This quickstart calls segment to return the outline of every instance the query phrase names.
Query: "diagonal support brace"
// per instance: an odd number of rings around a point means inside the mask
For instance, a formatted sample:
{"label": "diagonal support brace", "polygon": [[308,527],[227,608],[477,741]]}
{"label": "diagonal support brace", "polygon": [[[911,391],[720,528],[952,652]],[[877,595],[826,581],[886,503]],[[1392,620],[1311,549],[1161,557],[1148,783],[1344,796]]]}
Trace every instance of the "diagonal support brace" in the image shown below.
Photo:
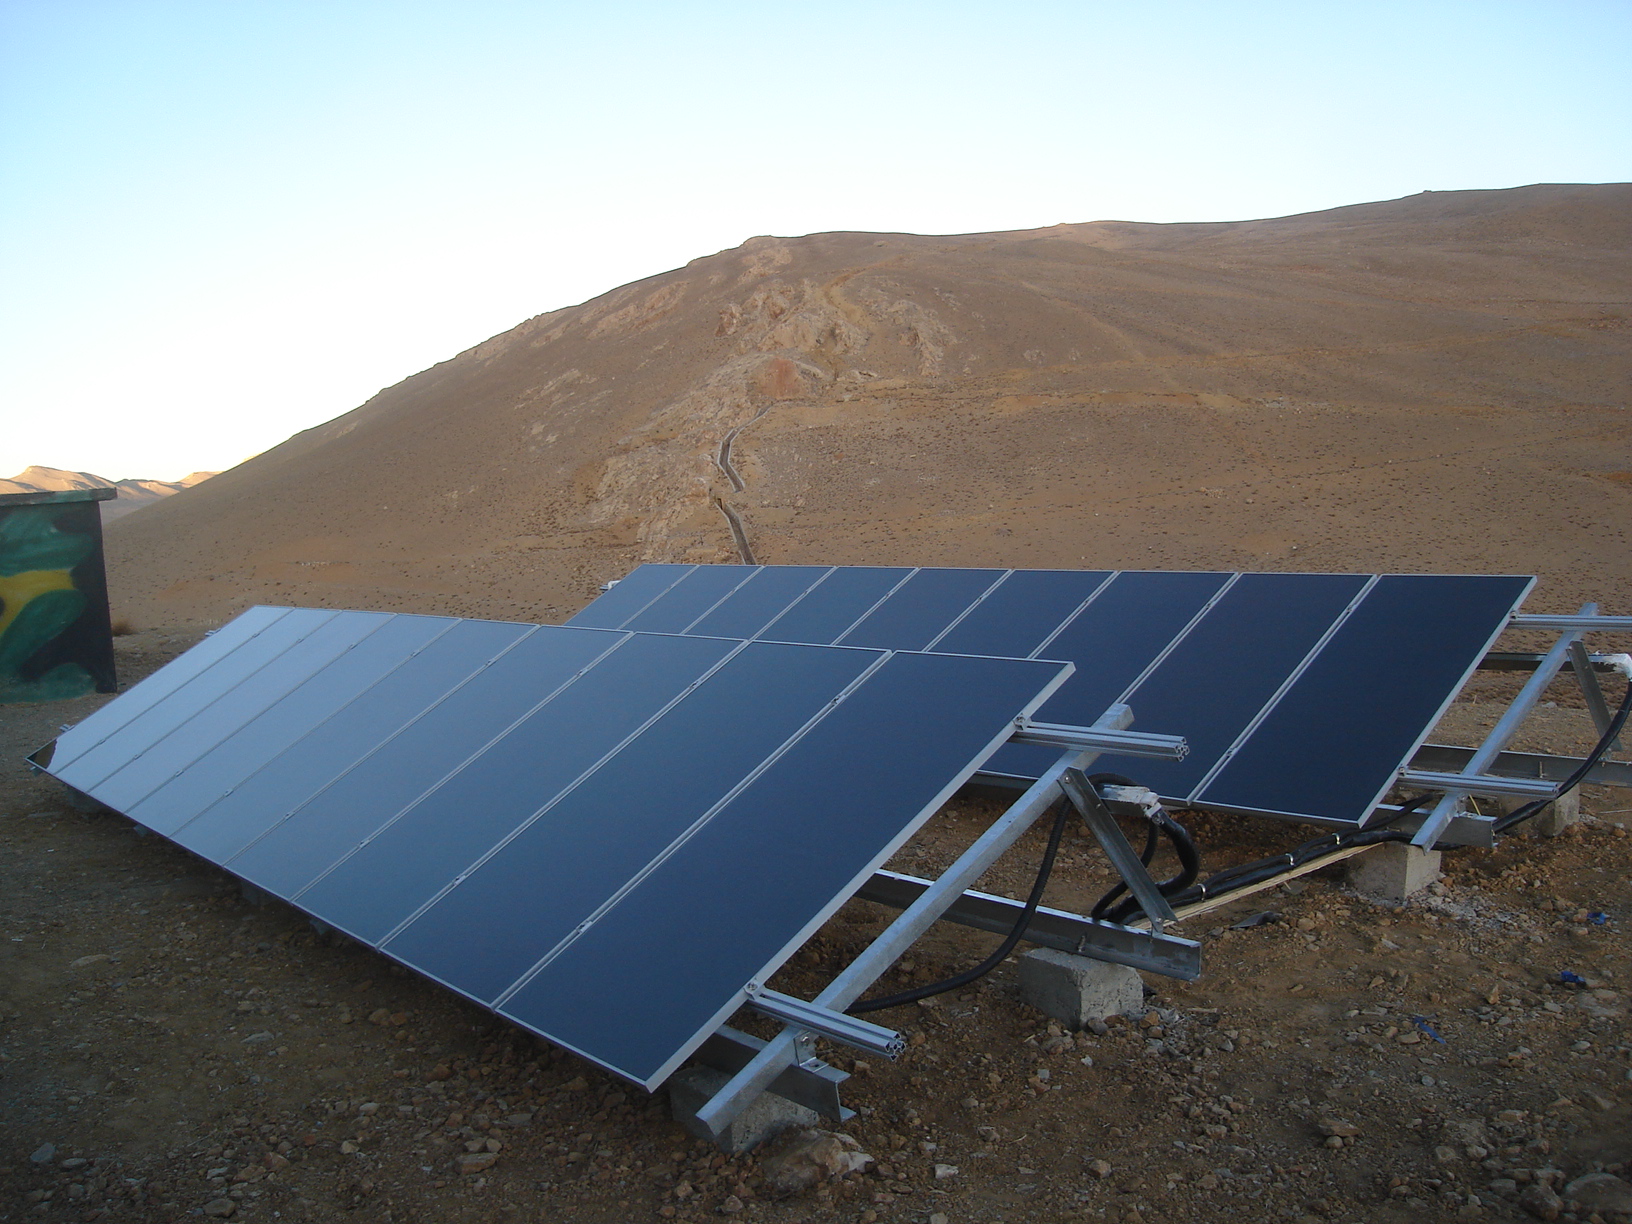
{"label": "diagonal support brace", "polygon": [[1066,769],[1061,779],[1062,790],[1074,805],[1151,922],[1152,931],[1161,935],[1164,923],[1176,922],[1176,915],[1128,841],[1103,800],[1081,768]]}

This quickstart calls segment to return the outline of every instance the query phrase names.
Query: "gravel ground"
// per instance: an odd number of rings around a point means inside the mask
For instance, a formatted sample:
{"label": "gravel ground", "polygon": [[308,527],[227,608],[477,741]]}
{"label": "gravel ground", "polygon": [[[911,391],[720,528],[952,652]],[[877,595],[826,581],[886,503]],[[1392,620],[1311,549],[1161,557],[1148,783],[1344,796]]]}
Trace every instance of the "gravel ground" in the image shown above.
{"label": "gravel ground", "polygon": [[[765,1153],[726,1158],[669,1119],[665,1102],[547,1046],[354,944],[317,935],[295,910],[246,900],[230,877],[116,816],[77,813],[54,781],[29,775],[19,758],[95,707],[96,698],[0,712],[0,1220],[620,1220],[895,1221],[1217,1220],[1378,1221],[1632,1218],[1632,1040],[1627,1031],[1632,796],[1589,791],[1583,821],[1558,838],[1510,837],[1496,850],[1447,853],[1444,880],[1403,908],[1358,898],[1333,868],[1193,920],[1207,971],[1191,985],[1150,977],[1142,1012],[1070,1034],[1021,1002],[1012,960],[972,988],[874,1017],[904,1030],[912,1044],[898,1065],[831,1054],[854,1075],[846,1090],[864,1168],[785,1196],[765,1177]],[[779,975],[780,988],[809,992],[885,923],[885,910],[853,902]],[[1303,839],[1300,831],[1201,815],[1190,818],[1215,867]],[[937,979],[983,956],[991,937],[934,930],[880,987]],[[949,859],[993,813],[990,800],[962,796],[901,857],[914,871]],[[1083,906],[1108,882],[1094,845],[1070,835],[1048,901]],[[122,674],[132,680],[188,644],[188,636],[151,630],[119,640]],[[984,885],[1023,895],[1043,839],[1034,831]],[[1477,726],[1495,706],[1456,712]]]}

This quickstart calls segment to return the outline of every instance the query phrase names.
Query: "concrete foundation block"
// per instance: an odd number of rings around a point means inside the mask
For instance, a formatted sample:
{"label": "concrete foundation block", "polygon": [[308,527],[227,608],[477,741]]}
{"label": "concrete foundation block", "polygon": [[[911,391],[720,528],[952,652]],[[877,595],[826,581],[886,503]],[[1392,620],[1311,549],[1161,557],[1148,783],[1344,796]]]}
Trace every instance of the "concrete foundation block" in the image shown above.
{"label": "concrete foundation block", "polygon": [[1573,790],[1549,804],[1527,822],[1536,835],[1555,838],[1580,820],[1580,799],[1578,790]]}
{"label": "concrete foundation block", "polygon": [[1080,1029],[1093,1020],[1140,1010],[1143,1002],[1143,981],[1132,968],[1041,947],[1027,953],[1019,961],[1021,991],[1025,1001],[1072,1029]]}
{"label": "concrete foundation block", "polygon": [[1441,852],[1425,850],[1405,842],[1385,842],[1351,859],[1348,871],[1349,882],[1360,895],[1392,904],[1402,904],[1411,896],[1440,878]]}
{"label": "concrete foundation block", "polygon": [[723,1136],[714,1137],[696,1116],[698,1112],[731,1077],[710,1067],[692,1066],[677,1072],[667,1083],[672,1116],[694,1135],[715,1142],[726,1153],[742,1153],[793,1127],[818,1127],[822,1120],[814,1111],[772,1093],[762,1093],[727,1129]]}

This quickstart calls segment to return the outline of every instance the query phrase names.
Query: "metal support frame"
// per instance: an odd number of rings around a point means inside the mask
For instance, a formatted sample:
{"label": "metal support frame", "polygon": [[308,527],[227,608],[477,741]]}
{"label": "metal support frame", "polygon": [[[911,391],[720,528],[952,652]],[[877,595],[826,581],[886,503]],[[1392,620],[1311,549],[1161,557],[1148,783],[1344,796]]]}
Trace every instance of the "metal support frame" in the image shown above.
{"label": "metal support frame", "polygon": [[[1512,739],[1559,671],[1572,660],[1570,648],[1590,628],[1622,627],[1607,622],[1625,621],[1625,628],[1632,628],[1632,617],[1597,617],[1597,605],[1589,602],[1574,616],[1546,617],[1511,616],[1508,627],[1557,629],[1560,635],[1479,748],[1471,756],[1461,772],[1455,775],[1429,775],[1417,784],[1445,791],[1412,838],[1413,845],[1425,848],[1434,846],[1447,826],[1460,814],[1463,801],[1468,794],[1514,793],[1490,789],[1496,779],[1487,776],[1487,769]],[[1402,770],[1402,781],[1411,786],[1408,776],[1418,771]],[[1428,779],[1444,779],[1443,785]]]}
{"label": "metal support frame", "polygon": [[[1028,943],[1188,981],[1196,980],[1201,974],[1200,944],[1193,940],[1093,919],[1066,911],[1039,905],[1022,936]],[[1006,936],[1017,923],[1025,906],[1018,900],[970,890],[963,893],[941,916],[942,920]],[[856,894],[859,898],[904,910],[931,885],[931,881],[890,871],[880,871]]]}
{"label": "metal support frame", "polygon": [[1080,767],[1066,769],[1060,782],[1062,788],[1095,836],[1150,921],[1154,933],[1161,935],[1164,923],[1177,921],[1172,908],[1160,892],[1103,801]]}
{"label": "metal support frame", "polygon": [[[940,877],[925,887],[903,912],[811,1001],[815,1007],[840,1014],[851,1005],[919,939],[1062,795],[1062,779],[1073,769],[1081,771],[1100,755],[1101,749],[1072,746],[1039,777]],[[754,1053],[697,1113],[698,1122],[718,1136],[763,1092],[770,1088],[787,1069],[809,1056],[807,1028],[792,1024]],[[1121,704],[1113,706],[1091,729],[1096,732],[1124,730],[1132,721],[1132,710]],[[1121,741],[1117,751],[1171,758],[1183,749],[1172,742],[1131,747]]]}

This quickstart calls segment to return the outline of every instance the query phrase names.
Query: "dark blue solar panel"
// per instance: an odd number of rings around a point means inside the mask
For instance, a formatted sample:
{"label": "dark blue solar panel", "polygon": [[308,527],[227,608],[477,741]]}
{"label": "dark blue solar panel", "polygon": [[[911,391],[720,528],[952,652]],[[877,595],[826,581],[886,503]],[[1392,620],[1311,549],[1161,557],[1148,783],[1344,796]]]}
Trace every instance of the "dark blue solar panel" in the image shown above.
{"label": "dark blue solar panel", "polygon": [[[625,642],[394,820],[300,897],[301,903],[325,914],[336,926],[372,943],[378,942],[528,820],[687,690],[740,643],[710,638],[637,637]],[[729,663],[661,721],[693,731],[684,751],[661,758],[664,769],[642,775],[644,793],[627,785],[635,771],[660,758],[644,746],[654,737],[641,736],[628,752],[636,759],[615,768],[624,789],[604,807],[596,806],[594,785],[580,786],[586,797],[566,819],[580,822],[578,851],[547,852],[542,865],[578,880],[609,863],[611,848],[601,845],[622,820],[636,820],[667,804],[667,796],[685,783],[678,773],[700,774],[732,752],[753,752],[765,731],[743,734],[724,721],[696,731],[695,712],[736,670]],[[451,941],[459,959],[479,962],[486,941],[509,929],[509,919],[491,912],[472,929],[458,931]],[[760,713],[767,727],[782,719],[807,717],[792,700],[782,709]],[[543,870],[521,892],[556,892],[562,886]],[[488,902],[503,910],[520,902],[488,896]],[[472,995],[463,979],[438,974]],[[406,958],[427,965],[408,950]]]}
{"label": "dark blue solar panel", "polygon": [[[180,844],[213,861],[225,863],[359,763],[531,630],[527,625],[461,619],[426,646],[401,660],[399,665],[357,699],[171,834]],[[248,854],[243,863],[230,864],[243,875],[257,870],[258,858]]]}
{"label": "dark blue solar panel", "polygon": [[[853,694],[574,939],[500,1010],[652,1087],[663,1080],[693,1046],[737,1007],[745,982],[764,979],[950,795],[980,757],[1007,734],[1005,712],[1025,708],[1060,672],[1057,664],[895,654]],[[843,791],[834,791],[835,762],[842,762]],[[620,980],[611,982],[601,967],[617,963]],[[662,999],[662,1007],[643,1006],[645,999]]]}
{"label": "dark blue solar panel", "polygon": [[902,650],[920,650],[940,634],[1004,575],[998,570],[920,569],[899,586],[889,597],[839,640],[837,644]]}
{"label": "dark blue solar panel", "polygon": [[851,628],[912,571],[904,568],[840,568],[832,571],[780,617],[766,626],[760,636],[770,640],[830,644]]}
{"label": "dark blue solar panel", "polygon": [[549,632],[535,630],[419,716],[373,753],[295,811],[232,862],[232,868],[279,896],[290,898],[474,754],[622,638],[608,631],[553,629]]}
{"label": "dark blue solar panel", "polygon": [[642,565],[614,585],[581,611],[565,623],[569,626],[591,628],[617,628],[661,595],[677,581],[697,567],[690,565],[652,563]]}
{"label": "dark blue solar panel", "polygon": [[937,652],[1029,658],[1062,625],[1112,576],[1108,571],[1021,571],[1013,571],[960,621],[929,647]]}
{"label": "dark blue solar panel", "polygon": [[[1183,631],[1232,575],[1221,573],[1189,572],[1122,572],[1102,588],[1082,612],[1036,652],[1042,657],[1078,661],[1078,670],[1038,715],[1041,721],[1080,726],[1091,726]],[[991,760],[991,770],[1035,777],[1057,758],[1054,749],[1011,744]],[[1152,722],[1135,706],[1136,729],[1184,735],[1183,728],[1162,727]]]}
{"label": "dark blue solar panel", "polygon": [[122,726],[143,714],[292,611],[288,608],[257,606],[244,613],[121,695],[119,700],[105,705],[74,726],[56,742],[52,762],[53,769],[60,772]]}
{"label": "dark blue solar panel", "polygon": [[1141,725],[1153,729],[1182,728],[1191,752],[1183,762],[1105,756],[1095,767],[1135,776],[1140,783],[1167,797],[1188,797],[1362,590],[1367,578],[1353,575],[1246,574],[1241,576],[1148,677],[1126,696]]}
{"label": "dark blue solar panel", "polygon": [[746,638],[756,637],[770,620],[782,612],[829,572],[827,567],[805,566],[767,566],[759,569],[746,581],[687,631],[694,634]]}
{"label": "dark blue solar panel", "polygon": [[681,633],[724,598],[754,575],[754,567],[700,566],[682,578],[650,604],[623,624],[622,629],[656,633]]}
{"label": "dark blue solar panel", "polygon": [[[458,622],[451,619],[417,616],[391,616],[261,713],[139,801],[120,809],[158,831],[169,833],[244,782],[379,681]],[[117,787],[105,793],[117,795]]]}
{"label": "dark blue solar panel", "polygon": [[1378,582],[1245,743],[1198,796],[1198,803],[1351,822],[1365,817],[1392,782],[1395,768],[1415,751],[1534,582],[1524,577],[1386,576]]}
{"label": "dark blue solar panel", "polygon": [[577,788],[563,796],[519,836],[386,945],[387,949],[472,996],[489,1002],[591,914],[867,669],[881,661],[878,653],[752,642]]}
{"label": "dark blue solar panel", "polygon": [[335,612],[292,609],[266,626],[240,649],[235,649],[151,706],[143,715],[116,730],[68,764],[53,766],[55,776],[88,794],[113,772],[139,762],[185,723],[197,723],[218,702],[231,700],[234,690],[330,623],[337,616]]}

